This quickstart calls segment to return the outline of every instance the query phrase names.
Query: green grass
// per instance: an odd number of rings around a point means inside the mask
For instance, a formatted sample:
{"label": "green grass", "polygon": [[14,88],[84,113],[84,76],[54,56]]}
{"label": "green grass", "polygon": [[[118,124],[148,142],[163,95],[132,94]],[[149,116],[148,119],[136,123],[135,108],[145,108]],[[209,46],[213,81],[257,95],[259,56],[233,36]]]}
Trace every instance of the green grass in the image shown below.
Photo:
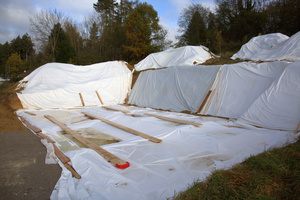
{"label": "green grass", "polygon": [[300,139],[296,143],[280,148],[265,152],[256,156],[251,157],[242,163],[237,165],[231,169],[225,171],[221,170],[215,172],[208,178],[206,182],[197,182],[186,191],[177,195],[174,199],[177,200],[181,200],[208,199],[206,200],[221,199],[227,200],[234,199],[264,199],[268,200],[287,199],[300,199]]}

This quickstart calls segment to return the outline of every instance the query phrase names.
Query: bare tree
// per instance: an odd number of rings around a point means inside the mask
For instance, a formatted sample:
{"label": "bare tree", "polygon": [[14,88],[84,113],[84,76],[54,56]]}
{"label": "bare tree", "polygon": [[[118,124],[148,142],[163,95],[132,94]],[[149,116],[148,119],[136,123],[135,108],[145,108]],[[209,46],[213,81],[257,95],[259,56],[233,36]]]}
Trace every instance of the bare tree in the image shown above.
{"label": "bare tree", "polygon": [[44,48],[49,44],[52,51],[54,51],[56,45],[57,39],[58,34],[50,38],[49,36],[51,35],[51,30],[53,29],[54,25],[59,23],[63,26],[65,25],[64,24],[67,19],[62,12],[59,11],[55,9],[53,10],[45,11],[43,10],[32,18],[30,18],[30,31],[32,35],[33,40],[38,51]]}

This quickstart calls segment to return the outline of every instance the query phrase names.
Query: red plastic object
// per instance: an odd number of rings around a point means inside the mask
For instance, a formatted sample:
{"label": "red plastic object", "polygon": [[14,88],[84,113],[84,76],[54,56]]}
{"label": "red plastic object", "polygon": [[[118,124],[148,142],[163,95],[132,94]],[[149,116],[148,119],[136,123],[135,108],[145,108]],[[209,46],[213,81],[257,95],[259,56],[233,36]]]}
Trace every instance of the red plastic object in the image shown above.
{"label": "red plastic object", "polygon": [[126,162],[126,164],[120,165],[116,164],[116,167],[120,169],[124,169],[129,167],[130,166],[129,162]]}

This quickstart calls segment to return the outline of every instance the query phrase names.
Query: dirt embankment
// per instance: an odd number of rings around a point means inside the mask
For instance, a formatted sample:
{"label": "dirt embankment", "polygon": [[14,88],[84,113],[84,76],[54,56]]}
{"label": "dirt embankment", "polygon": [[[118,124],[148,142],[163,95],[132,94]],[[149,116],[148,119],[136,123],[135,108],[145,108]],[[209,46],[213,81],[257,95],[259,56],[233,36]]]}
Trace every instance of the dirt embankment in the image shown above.
{"label": "dirt embankment", "polygon": [[26,127],[18,120],[17,116],[14,112],[14,111],[22,108],[22,106],[20,102],[15,93],[3,93],[5,94],[0,94],[0,124],[1,130],[0,128],[0,133],[3,133],[11,131],[22,131],[26,130]]}

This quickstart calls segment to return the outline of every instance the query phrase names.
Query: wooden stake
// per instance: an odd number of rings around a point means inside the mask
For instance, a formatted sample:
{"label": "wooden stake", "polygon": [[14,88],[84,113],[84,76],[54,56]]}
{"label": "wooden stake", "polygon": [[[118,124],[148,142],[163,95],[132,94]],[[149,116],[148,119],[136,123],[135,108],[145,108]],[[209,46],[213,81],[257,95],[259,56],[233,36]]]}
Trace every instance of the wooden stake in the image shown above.
{"label": "wooden stake", "polygon": [[129,167],[129,163],[125,161],[122,160],[104,149],[98,146],[89,140],[85,138],[80,135],[75,131],[69,128],[69,127],[55,119],[55,118],[49,115],[45,115],[45,119],[46,118],[52,122],[57,125],[61,128],[67,133],[69,134],[82,143],[95,151],[100,155],[106,160],[115,166],[119,168],[127,168],[123,166],[125,166]]}
{"label": "wooden stake", "polygon": [[143,133],[130,128],[124,126],[108,120],[91,114],[86,112],[82,112],[82,113],[91,118],[97,119],[108,124],[123,130],[139,136],[149,140],[150,141],[157,143],[163,142],[162,141],[162,140],[148,135]]}
{"label": "wooden stake", "polygon": [[120,111],[124,113],[130,113],[130,111],[116,108],[105,106],[101,106],[104,108],[109,110]]}
{"label": "wooden stake", "polygon": [[199,105],[199,106],[196,111],[196,113],[200,113],[202,110],[211,92],[211,90],[210,90],[215,80],[214,78],[206,93],[204,97]]}
{"label": "wooden stake", "polygon": [[297,133],[300,127],[300,122],[299,122],[297,127],[294,133],[294,134],[298,134]]}
{"label": "wooden stake", "polygon": [[164,120],[168,121],[175,122],[183,124],[188,124],[198,127],[202,125],[202,124],[191,122],[189,121],[176,119],[162,116],[158,115],[156,115],[148,113],[144,113],[144,115],[146,115],[158,118]]}
{"label": "wooden stake", "polygon": [[98,98],[100,101],[102,105],[104,104],[97,90],[96,93],[98,97]]}
{"label": "wooden stake", "polygon": [[213,97],[216,91],[216,90],[215,88],[210,96],[209,100],[204,111],[204,113],[205,115],[211,103]]}
{"label": "wooden stake", "polygon": [[85,104],[81,93],[79,93],[80,98],[81,100],[82,106],[85,106]]}

